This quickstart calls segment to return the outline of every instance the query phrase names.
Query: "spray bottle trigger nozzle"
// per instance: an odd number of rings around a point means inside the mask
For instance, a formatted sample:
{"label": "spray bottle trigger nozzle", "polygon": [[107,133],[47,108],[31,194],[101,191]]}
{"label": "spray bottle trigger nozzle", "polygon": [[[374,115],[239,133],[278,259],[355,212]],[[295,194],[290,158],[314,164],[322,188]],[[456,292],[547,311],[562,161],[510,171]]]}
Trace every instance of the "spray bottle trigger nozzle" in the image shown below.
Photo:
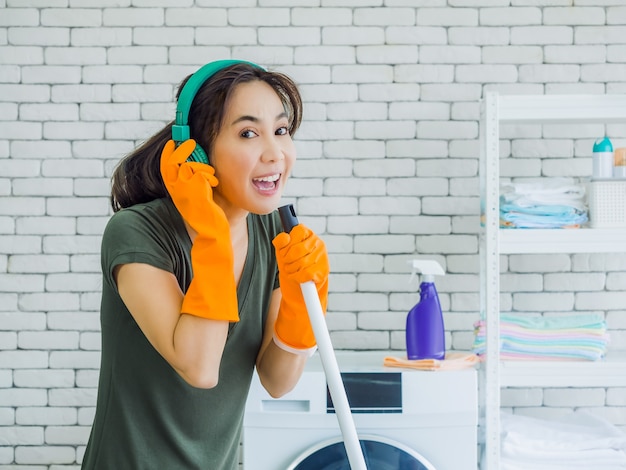
{"label": "spray bottle trigger nozzle", "polygon": [[412,259],[414,260],[406,261],[412,265],[411,277],[410,275],[409,283],[411,283],[417,272],[419,272],[423,274],[425,278],[432,280],[434,277],[434,275],[445,275],[445,272],[441,265],[435,260],[424,260]]}

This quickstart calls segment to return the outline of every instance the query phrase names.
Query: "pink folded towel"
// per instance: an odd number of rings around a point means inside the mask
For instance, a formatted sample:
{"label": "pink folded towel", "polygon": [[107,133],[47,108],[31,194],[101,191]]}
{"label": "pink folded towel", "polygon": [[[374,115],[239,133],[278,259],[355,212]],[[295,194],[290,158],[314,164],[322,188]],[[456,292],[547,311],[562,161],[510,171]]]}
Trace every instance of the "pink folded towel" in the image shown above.
{"label": "pink folded towel", "polygon": [[391,367],[409,368],[427,371],[452,370],[456,370],[473,368],[480,363],[480,359],[476,354],[469,352],[452,352],[446,352],[444,360],[432,359],[410,360],[405,358],[401,358],[390,356],[384,357],[384,366]]}

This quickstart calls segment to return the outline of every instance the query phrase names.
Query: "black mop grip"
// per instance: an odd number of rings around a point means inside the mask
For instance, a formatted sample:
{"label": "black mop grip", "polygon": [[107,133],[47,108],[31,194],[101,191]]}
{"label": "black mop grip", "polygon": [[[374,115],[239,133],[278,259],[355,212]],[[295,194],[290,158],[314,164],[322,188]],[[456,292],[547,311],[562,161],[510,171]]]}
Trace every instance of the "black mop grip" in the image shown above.
{"label": "black mop grip", "polygon": [[287,204],[289,205],[282,206],[278,208],[279,213],[283,228],[286,233],[290,233],[293,228],[300,223],[295,213],[295,210],[292,204]]}

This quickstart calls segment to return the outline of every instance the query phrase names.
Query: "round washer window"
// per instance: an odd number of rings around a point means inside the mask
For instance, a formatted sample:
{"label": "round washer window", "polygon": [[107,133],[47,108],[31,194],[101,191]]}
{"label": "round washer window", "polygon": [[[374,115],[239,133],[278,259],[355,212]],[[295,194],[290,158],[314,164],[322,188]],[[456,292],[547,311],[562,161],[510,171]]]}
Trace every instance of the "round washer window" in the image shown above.
{"label": "round washer window", "polygon": [[[376,436],[364,436],[359,439],[366,464],[368,470],[436,470],[434,466],[416,451],[394,441]],[[304,452],[287,470],[351,470],[344,444],[340,437],[320,443]]]}

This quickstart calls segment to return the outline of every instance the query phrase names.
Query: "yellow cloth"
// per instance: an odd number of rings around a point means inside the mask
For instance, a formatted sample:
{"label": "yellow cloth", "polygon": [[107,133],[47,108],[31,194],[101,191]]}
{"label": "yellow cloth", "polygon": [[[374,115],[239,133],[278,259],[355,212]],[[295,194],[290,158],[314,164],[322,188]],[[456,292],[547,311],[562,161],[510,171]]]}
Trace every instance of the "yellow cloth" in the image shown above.
{"label": "yellow cloth", "polygon": [[408,368],[427,371],[452,370],[468,369],[473,367],[481,361],[476,354],[469,352],[446,352],[444,360],[432,359],[410,360],[404,358],[400,358],[392,356],[388,356],[384,358],[384,366],[389,367],[393,367]]}

